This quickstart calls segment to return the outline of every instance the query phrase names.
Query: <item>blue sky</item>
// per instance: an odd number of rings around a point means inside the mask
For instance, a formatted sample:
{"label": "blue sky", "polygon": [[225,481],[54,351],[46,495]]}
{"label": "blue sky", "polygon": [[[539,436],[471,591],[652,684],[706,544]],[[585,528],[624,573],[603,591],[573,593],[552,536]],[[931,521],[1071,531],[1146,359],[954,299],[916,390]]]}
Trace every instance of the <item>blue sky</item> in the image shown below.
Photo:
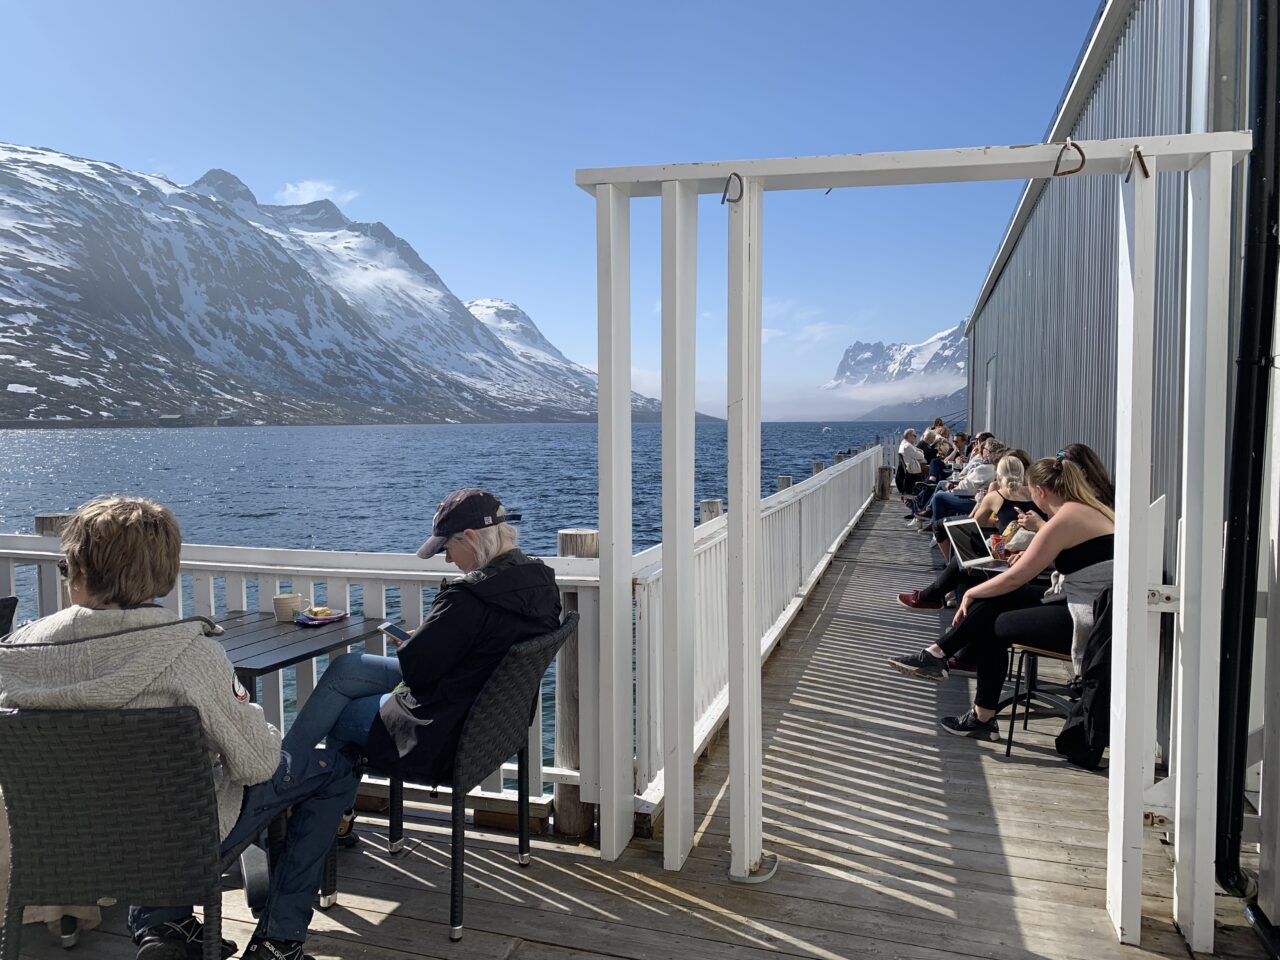
{"label": "blue sky", "polygon": [[[232,0],[208,4],[137,1],[126,4],[13,4],[6,9],[6,69],[10,91],[0,118],[0,139],[111,161],[187,183],[215,165],[234,172],[268,203],[332,196],[353,219],[383,221],[412,244],[462,299],[493,296],[515,301],[570,358],[595,365],[594,205],[572,182],[578,167],[1019,143],[1041,140],[1096,11],[1096,2],[735,2],[354,3]],[[966,318],[1021,186],[1000,184],[769,194],[765,215],[765,326],[772,331],[765,352],[764,391],[766,417],[835,417],[841,410],[820,388],[852,340],[917,341]],[[723,408],[725,215],[716,198],[705,198],[700,213],[698,396],[705,410]],[[647,200],[633,211],[634,364],[637,388],[655,392],[659,353],[658,204]]]}

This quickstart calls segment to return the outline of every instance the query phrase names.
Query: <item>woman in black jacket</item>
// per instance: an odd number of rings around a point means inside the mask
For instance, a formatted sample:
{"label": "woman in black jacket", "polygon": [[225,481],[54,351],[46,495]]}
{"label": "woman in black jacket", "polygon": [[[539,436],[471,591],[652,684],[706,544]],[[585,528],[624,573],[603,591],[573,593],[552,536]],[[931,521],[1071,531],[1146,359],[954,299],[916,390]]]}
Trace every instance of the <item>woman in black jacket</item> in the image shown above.
{"label": "woman in black jacket", "polygon": [[469,487],[444,498],[435,515],[432,535],[417,553],[425,559],[442,551],[466,576],[442,585],[423,624],[391,657],[351,653],[334,658],[284,739],[284,750],[310,750],[322,739],[359,744],[375,769],[426,784],[447,781],[464,720],[483,686],[512,644],[553,631],[560,623],[561,607],[553,570],[518,550],[516,530],[507,523],[520,515],[507,515],[494,495]]}

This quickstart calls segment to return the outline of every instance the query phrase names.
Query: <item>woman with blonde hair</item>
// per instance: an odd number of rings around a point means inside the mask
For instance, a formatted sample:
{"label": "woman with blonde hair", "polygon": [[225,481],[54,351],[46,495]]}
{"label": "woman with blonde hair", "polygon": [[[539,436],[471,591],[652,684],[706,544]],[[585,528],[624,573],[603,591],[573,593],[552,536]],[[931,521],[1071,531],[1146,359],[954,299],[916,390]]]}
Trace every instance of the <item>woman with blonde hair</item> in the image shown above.
{"label": "woman with blonde hair", "polygon": [[[1092,602],[1111,582],[1114,545],[1114,512],[1098,498],[1081,469],[1063,456],[1038,460],[1026,475],[1034,503],[1050,517],[1025,553],[1013,557],[1007,571],[967,590],[950,627],[939,641],[915,654],[889,658],[889,665],[902,674],[940,682],[948,678],[948,657],[967,647],[967,657],[977,665],[977,690],[973,707],[963,716],[941,718],[940,723],[949,734],[992,740],[1000,739],[995,717],[1006,673],[1007,650],[1012,643],[1033,641],[1037,647],[1078,656],[1092,626]],[[1048,592],[1029,584],[1052,564],[1057,570]]]}

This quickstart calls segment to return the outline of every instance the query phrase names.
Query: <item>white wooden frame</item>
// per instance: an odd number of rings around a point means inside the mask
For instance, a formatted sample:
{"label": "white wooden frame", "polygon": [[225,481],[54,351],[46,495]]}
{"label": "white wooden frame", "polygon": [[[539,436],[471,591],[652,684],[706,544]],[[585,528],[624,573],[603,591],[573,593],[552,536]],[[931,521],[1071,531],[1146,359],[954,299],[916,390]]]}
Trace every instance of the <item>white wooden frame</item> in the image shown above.
{"label": "white wooden frame", "polygon": [[[630,389],[630,370],[616,358],[630,334],[629,315],[617,292],[628,288],[620,225],[629,198],[672,194],[672,183],[702,195],[741,188],[740,201],[729,205],[729,299],[730,573],[731,875],[743,876],[760,862],[760,733],[761,713],[758,661],[744,654],[758,642],[754,596],[760,549],[755,525],[746,521],[759,506],[760,210],[764,191],[1043,178],[1052,176],[1065,145],[1033,145],[579,170],[576,182],[610,211],[614,230],[598,229],[600,263],[601,514],[603,558],[606,516],[619,543],[630,520],[630,450],[616,432],[630,420],[619,408]],[[1224,410],[1225,364],[1214,338],[1223,318],[1221,292],[1228,268],[1229,245],[1215,240],[1230,202],[1228,170],[1251,150],[1249,133],[1196,133],[1077,143],[1086,160],[1074,176],[1120,176],[1117,417],[1118,481],[1113,705],[1107,905],[1120,940],[1136,944],[1140,939],[1142,823],[1145,781],[1148,696],[1144,680],[1152,600],[1161,604],[1164,584],[1152,584],[1148,568],[1150,438],[1156,220],[1155,171],[1201,170],[1192,176],[1192,227],[1188,235],[1188,330],[1205,348],[1186,373],[1203,374],[1204,393],[1195,395],[1214,411]],[[1179,745],[1178,801],[1203,812],[1213,801],[1212,772],[1204,768],[1216,729],[1212,684],[1213,619],[1184,607],[1186,623],[1200,616],[1200,642],[1182,649],[1179,732],[1195,724],[1194,737]],[[1195,488],[1208,499],[1194,504],[1195,538],[1203,547],[1182,571],[1201,596],[1222,561],[1206,531],[1220,519],[1221,478],[1209,468],[1221,460],[1202,458]],[[1202,835],[1197,828],[1184,838],[1178,864],[1183,917],[1193,930],[1201,929],[1206,886]],[[626,632],[630,586],[605,571],[602,559],[601,598],[610,615],[603,634]],[[1205,419],[1196,416],[1183,427],[1189,449],[1211,454]],[[613,657],[613,678],[603,652],[616,644],[602,640],[602,688],[623,686],[621,657]],[[664,264],[689,266],[693,251],[664,252]],[[664,462],[664,490],[688,465]],[[666,715],[687,718],[682,687]],[[615,725],[612,753],[629,747]],[[667,865],[682,859],[681,849],[667,849]],[[680,655],[678,634],[668,637],[673,658]]]}

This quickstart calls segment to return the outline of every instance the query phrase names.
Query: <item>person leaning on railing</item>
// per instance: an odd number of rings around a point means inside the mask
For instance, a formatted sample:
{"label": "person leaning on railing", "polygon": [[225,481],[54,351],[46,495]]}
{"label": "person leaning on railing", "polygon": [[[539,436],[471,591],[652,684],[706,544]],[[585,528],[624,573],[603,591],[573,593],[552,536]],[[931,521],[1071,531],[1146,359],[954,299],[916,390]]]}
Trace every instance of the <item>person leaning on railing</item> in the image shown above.
{"label": "person leaning on railing", "polygon": [[[1000,739],[995,717],[1005,679],[1007,651],[1014,642],[1027,642],[1046,650],[1069,654],[1082,644],[1092,626],[1092,602],[1111,582],[1114,545],[1114,513],[1094,493],[1081,469],[1063,454],[1037,461],[1027,475],[1034,501],[1049,517],[1025,553],[1018,555],[1005,572],[966,591],[951,626],[939,641],[916,654],[889,658],[889,665],[902,674],[941,682],[949,677],[947,658],[964,649],[977,668],[977,691],[972,709],[960,717],[944,717],[939,722],[948,733],[994,741]],[[1030,583],[1052,564],[1057,568],[1048,592]]]}
{"label": "person leaning on railing", "polygon": [[[215,757],[214,779],[224,855],[229,855],[284,811],[293,808],[286,852],[272,872],[268,903],[244,957],[259,960],[300,960],[327,850],[358,785],[353,757],[331,750],[282,754],[279,735],[239,683],[217,636],[221,629],[203,617],[181,618],[153,601],[176,588],[180,571],[181,533],[174,513],[156,502],[138,498],[112,497],[86,503],[74,514],[60,535],[65,558],[60,564],[73,606],[21,628],[0,645],[0,707],[39,710],[195,707]],[[200,957],[203,931],[191,908],[132,906],[128,920],[141,960],[187,960]],[[237,945],[223,940],[223,957],[232,956]]]}
{"label": "person leaning on railing", "polygon": [[[561,604],[553,570],[539,560],[526,556],[517,548],[516,514],[508,515],[492,493],[467,487],[445,496],[434,516],[431,536],[416,553],[424,560],[441,552],[466,575],[441,586],[423,623],[394,656],[348,653],[333,659],[283,740],[286,749],[308,749],[321,740],[358,745],[376,770],[424,784],[447,782],[465,718],[482,688],[512,644],[553,631],[560,624]],[[353,812],[347,811],[340,839],[354,843]]]}

